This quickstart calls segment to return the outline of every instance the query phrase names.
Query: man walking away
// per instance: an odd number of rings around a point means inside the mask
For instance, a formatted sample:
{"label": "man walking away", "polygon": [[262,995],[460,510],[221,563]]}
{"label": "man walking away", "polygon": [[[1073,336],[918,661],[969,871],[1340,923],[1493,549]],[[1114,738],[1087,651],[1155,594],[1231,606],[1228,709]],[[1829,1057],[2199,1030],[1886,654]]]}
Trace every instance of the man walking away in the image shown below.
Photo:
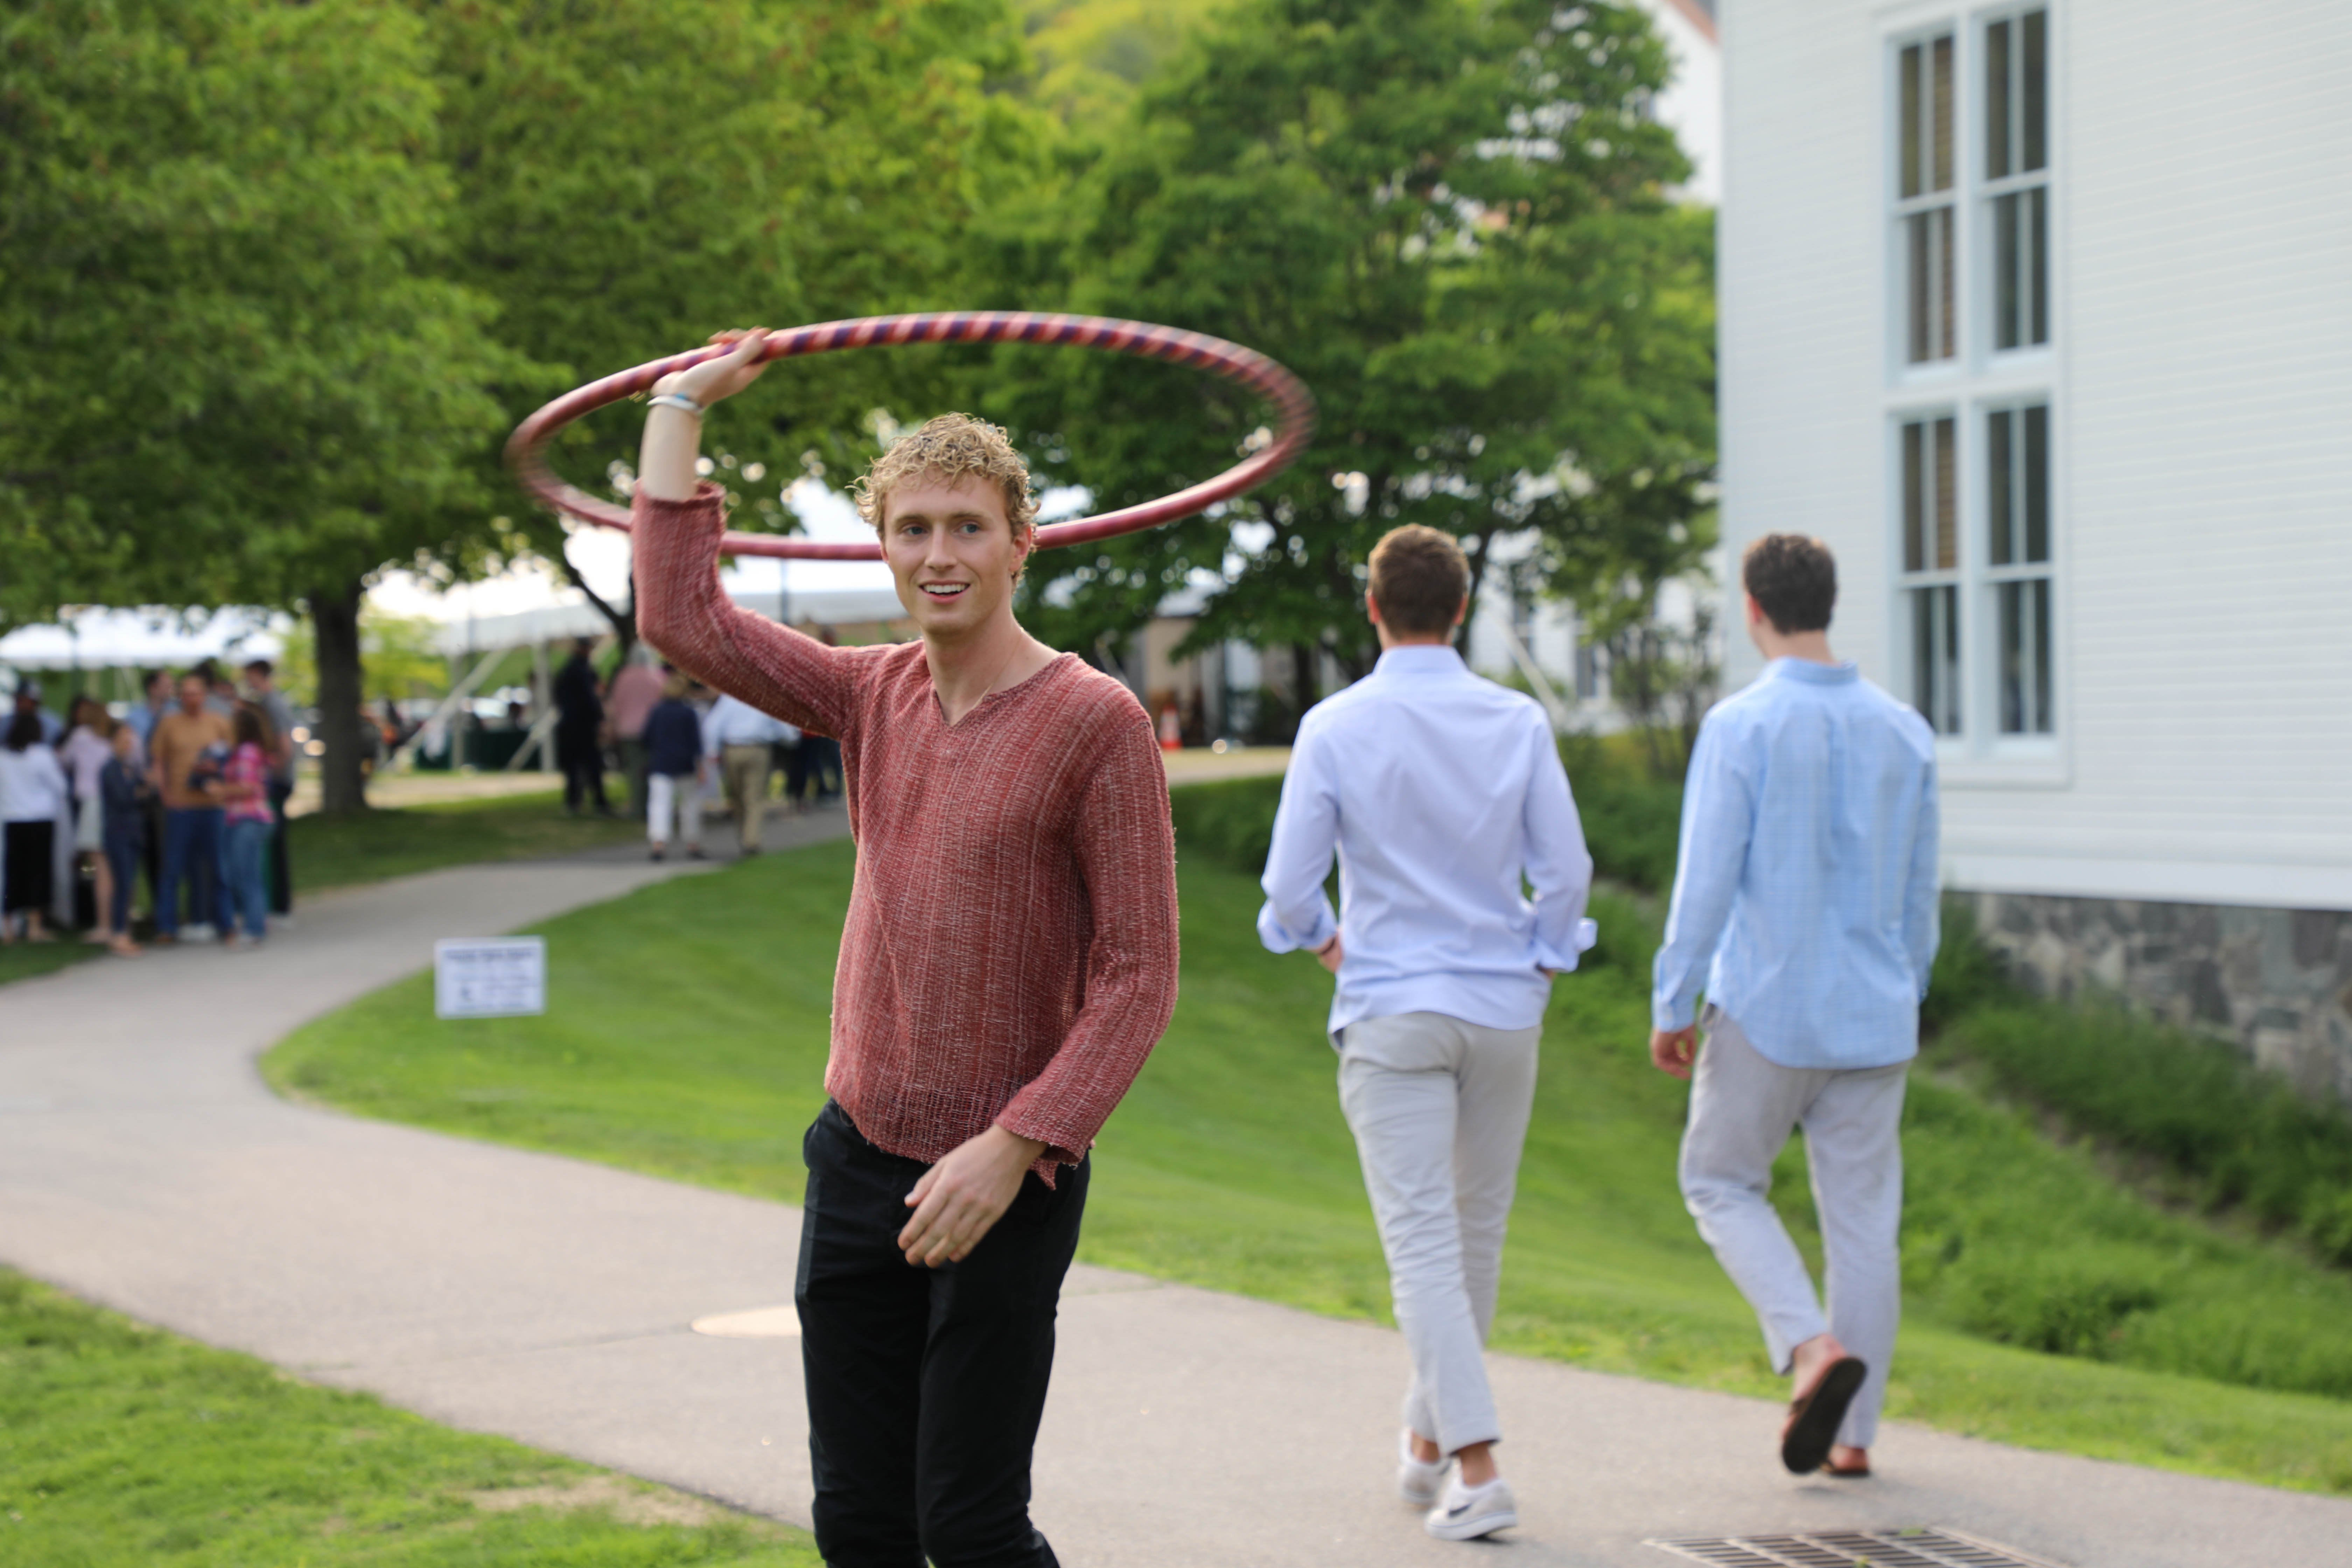
{"label": "man walking away", "polygon": [[[1448,640],[1467,605],[1469,568],[1451,535],[1414,524],[1391,531],[1372,551],[1367,608],[1384,650],[1371,676],[1313,708],[1300,722],[1274,831],[1258,930],[1271,951],[1311,950],[1339,977],[1328,1027],[1340,1053],[1339,1089],[1390,1267],[1395,1313],[1413,1363],[1405,1401],[1399,1489],[1438,1539],[1472,1540],[1517,1524],[1516,1504],[1491,1452],[1501,1433],[1482,1360],[1496,1306],[1502,1247],[1534,1090],[1540,1028],[1552,975],[1572,969],[1595,935],[1584,915],[1592,866],[1551,729],[1536,702],[1470,673]],[[1337,847],[1343,906],[1336,921],[1323,889]]]}
{"label": "man walking away", "polygon": [[690,858],[704,858],[700,837],[702,796],[701,788],[706,765],[701,740],[701,718],[686,700],[688,684],[685,675],[669,674],[662,700],[650,710],[642,732],[647,756],[649,787],[647,822],[651,859],[665,860],[675,818],[682,818],[681,831]]}
{"label": "man walking away", "polygon": [[[1774,1370],[1794,1379],[1780,1454],[1790,1472],[1865,1477],[1899,1318],[1900,1113],[1937,937],[1937,805],[1933,734],[1921,717],[1832,657],[1826,637],[1836,594],[1834,560],[1818,539],[1776,533],[1752,542],[1742,561],[1748,633],[1769,663],[1756,682],[1714,707],[1700,728],[1686,781],[1678,868],[1664,941],[1654,964],[1653,1061],[1693,1085],[1679,1170],[1681,1190],[1702,1235],[1758,1314]],[[1769,1201],[1771,1164],[1793,1129],[1801,1127],[1826,1254],[1826,1319],[1803,1263]],[[1706,1009],[1693,1021],[1702,984]]]}
{"label": "man walking away", "polygon": [[1164,771],[1144,711],[1120,684],[1030,637],[1013,616],[1013,590],[1035,539],[1035,501],[1023,458],[996,426],[947,414],[905,435],[875,462],[858,492],[919,642],[835,649],[730,605],[719,584],[722,490],[694,479],[701,409],[759,374],[764,333],[751,331],[729,353],[656,383],[633,506],[644,634],[683,668],[761,710],[842,741],[857,866],[836,972],[827,1103],[810,1131],[797,1281],[818,1548],[835,1567],[1052,1568],[1057,1559],[1029,1517],[1032,1455],[1050,1379],[1059,1291],[1077,1243],[1094,1141],[1171,1018],[1177,983],[1176,880]]}
{"label": "man walking away", "polygon": [[243,668],[252,701],[259,708],[270,731],[267,807],[270,819],[266,846],[268,913],[282,920],[290,913],[290,862],[286,808],[295,786],[299,746],[293,732],[299,721],[291,701],[274,683],[274,667],[268,659],[250,660]]}
{"label": "man walking away", "polygon": [[621,766],[628,784],[630,812],[637,821],[647,820],[650,769],[646,726],[652,710],[664,698],[665,678],[649,661],[650,651],[638,644],[611,677],[604,700]]}
{"label": "man walking away", "polygon": [[591,658],[593,639],[583,637],[576,641],[574,651],[552,682],[552,700],[559,715],[555,730],[557,761],[564,775],[564,807],[567,815],[579,815],[583,796],[592,800],[598,816],[614,816],[604,789],[602,737],[604,710]]}
{"label": "man walking away", "polygon": [[731,695],[721,695],[703,719],[705,752],[720,768],[720,779],[730,807],[737,820],[740,853],[746,857],[759,855],[769,777],[773,768],[775,745],[793,732],[792,727]]}

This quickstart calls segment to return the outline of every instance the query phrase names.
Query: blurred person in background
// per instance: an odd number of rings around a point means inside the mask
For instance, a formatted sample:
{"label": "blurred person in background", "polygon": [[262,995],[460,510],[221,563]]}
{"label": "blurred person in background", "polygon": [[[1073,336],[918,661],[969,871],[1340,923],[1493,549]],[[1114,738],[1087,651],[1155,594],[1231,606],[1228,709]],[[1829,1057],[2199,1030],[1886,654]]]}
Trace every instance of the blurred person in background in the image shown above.
{"label": "blurred person in background", "polygon": [[108,908],[111,900],[112,871],[103,854],[103,806],[100,775],[113,755],[112,738],[117,725],[93,696],[76,696],[69,710],[67,731],[58,749],[59,761],[68,774],[73,799],[72,858],[76,868],[87,863],[92,868],[96,918],[86,940],[95,942],[109,941]]}
{"label": "blurred person in background", "polygon": [[719,697],[707,714],[703,725],[705,752],[719,765],[729,805],[736,816],[740,851],[746,858],[761,852],[761,834],[769,776],[773,765],[773,747],[793,727],[730,694]]}
{"label": "blurred person in background", "polygon": [[649,711],[641,733],[646,756],[648,795],[647,826],[651,859],[665,860],[675,817],[683,817],[680,828],[689,858],[704,858],[700,838],[702,797],[700,786],[709,766],[703,753],[701,718],[687,700],[689,682],[684,676],[672,673],[663,686],[661,700]]}
{"label": "blurred person in background", "polygon": [[43,689],[37,679],[26,679],[19,683],[14,695],[14,714],[19,716],[28,714],[33,715],[40,730],[40,740],[53,748],[61,736],[64,723],[56,715],[41,706]]}
{"label": "blurred person in background", "polygon": [[209,751],[224,755],[235,740],[229,719],[211,709],[209,682],[199,668],[183,676],[178,685],[179,706],[158,722],[149,752],[150,784],[162,798],[164,810],[163,862],[155,907],[156,942],[168,944],[178,941],[182,921],[181,891],[184,882],[190,887],[190,911],[198,924],[226,931],[226,897],[219,877],[222,809],[197,774]]}
{"label": "blurred person in background", "polygon": [[[220,940],[225,950],[258,946],[266,939],[268,903],[266,857],[275,817],[268,802],[273,741],[267,720],[256,704],[241,704],[231,719],[234,744],[211,790],[223,810],[221,875],[226,892]],[[228,911],[233,911],[244,923],[243,943],[229,923]]]}
{"label": "blurred person in background", "polygon": [[133,956],[143,951],[131,938],[131,909],[136,873],[147,838],[152,792],[147,785],[144,758],[136,734],[127,723],[117,728],[112,739],[111,753],[100,776],[103,832],[103,860],[110,879],[110,895],[102,906],[100,919],[110,950],[121,956]]}
{"label": "blurred person in background", "polygon": [[26,940],[38,943],[55,941],[47,927],[47,913],[57,900],[60,840],[68,819],[69,784],[54,748],[44,738],[38,715],[19,706],[0,738],[0,942],[15,942],[21,920]]}
{"label": "blurred person in background", "polygon": [[646,660],[648,653],[641,647],[633,650],[610,678],[604,701],[620,765],[628,782],[630,813],[640,821],[647,819],[648,808],[649,750],[644,732],[649,715],[665,696],[665,677]]}
{"label": "blurred person in background", "polygon": [[[173,704],[173,682],[167,671],[151,668],[142,677],[143,701],[132,705],[124,723],[134,731],[139,748],[135,765],[144,777],[155,727]],[[140,860],[148,882],[151,907],[160,907],[162,847],[164,839],[163,808],[159,795],[151,787],[143,792],[144,833],[141,836]]]}
{"label": "blurred person in background", "polygon": [[226,720],[233,714],[237,700],[234,683],[220,670],[217,660],[208,658],[200,661],[190,672],[203,681],[206,692],[205,707]]}
{"label": "blurred person in background", "polygon": [[267,876],[270,913],[282,918],[290,912],[290,866],[285,809],[295,786],[298,753],[293,733],[299,721],[292,704],[274,680],[274,667],[269,659],[255,658],[244,666],[248,699],[260,711],[271,733],[270,766],[268,785],[268,804],[273,821],[267,848]]}
{"label": "blurred person in background", "polygon": [[578,816],[584,796],[592,801],[598,816],[614,816],[604,793],[602,734],[604,711],[591,657],[593,638],[577,639],[573,652],[553,680],[552,701],[559,714],[555,731],[557,763],[564,775],[564,809],[568,815]]}
{"label": "blurred person in background", "polygon": [[133,730],[142,752],[151,740],[155,724],[168,709],[172,700],[172,680],[163,669],[149,669],[142,677],[142,701],[131,705],[123,721]]}

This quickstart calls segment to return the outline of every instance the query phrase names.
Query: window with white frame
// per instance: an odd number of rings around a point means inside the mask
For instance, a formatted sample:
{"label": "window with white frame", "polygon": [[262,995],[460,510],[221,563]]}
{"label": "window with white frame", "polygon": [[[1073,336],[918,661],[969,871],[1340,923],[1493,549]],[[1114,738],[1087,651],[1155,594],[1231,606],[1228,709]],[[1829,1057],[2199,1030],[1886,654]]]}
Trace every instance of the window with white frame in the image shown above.
{"label": "window with white frame", "polygon": [[[2053,286],[2055,137],[2051,9],[2047,5],[1957,15],[1889,38],[1891,153],[1895,170],[1890,258],[1895,302],[1888,395],[1897,545],[1897,661],[1915,705],[1939,735],[1988,757],[2033,758],[2032,742],[2058,732],[2058,519],[2054,510],[2053,362],[2041,353],[2056,336]],[[1922,410],[1916,372],[1933,370],[1936,405]]]}
{"label": "window with white frame", "polygon": [[2047,12],[2038,9],[1987,22],[1983,30],[1984,194],[1989,219],[1991,347],[1997,352],[2042,345],[2049,342],[2048,282],[2049,152],[2047,73]]}
{"label": "window with white frame", "polygon": [[1986,415],[1986,538],[1985,581],[1994,605],[1998,728],[2003,735],[2044,734],[2053,731],[2051,643],[2050,421],[2046,403],[1989,411]]}
{"label": "window with white frame", "polygon": [[1955,37],[1949,31],[1904,46],[1898,53],[1896,220],[1904,239],[1903,316],[1906,363],[1915,364],[1950,360],[1956,351]]}
{"label": "window with white frame", "polygon": [[1913,703],[1940,735],[1961,732],[1961,596],[1957,420],[1947,413],[1906,420],[1900,427],[1903,595],[1908,625]]}

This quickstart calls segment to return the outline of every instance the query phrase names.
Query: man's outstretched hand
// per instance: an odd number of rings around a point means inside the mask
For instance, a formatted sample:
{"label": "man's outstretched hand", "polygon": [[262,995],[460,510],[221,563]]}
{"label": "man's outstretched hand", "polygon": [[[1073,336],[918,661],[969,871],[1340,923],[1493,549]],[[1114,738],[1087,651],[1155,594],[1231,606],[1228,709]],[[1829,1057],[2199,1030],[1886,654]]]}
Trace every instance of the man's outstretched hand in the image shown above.
{"label": "man's outstretched hand", "polygon": [[933,1268],[967,1258],[1018,1195],[1024,1175],[1047,1147],[1043,1143],[993,1126],[951,1151],[921,1176],[905,1201],[915,1212],[897,1240],[910,1265]]}
{"label": "man's outstretched hand", "polygon": [[1654,1031],[1651,1039],[1650,1049],[1654,1064],[1661,1070],[1681,1079],[1689,1080],[1697,1047],[1697,1027],[1694,1025],[1672,1031]]}

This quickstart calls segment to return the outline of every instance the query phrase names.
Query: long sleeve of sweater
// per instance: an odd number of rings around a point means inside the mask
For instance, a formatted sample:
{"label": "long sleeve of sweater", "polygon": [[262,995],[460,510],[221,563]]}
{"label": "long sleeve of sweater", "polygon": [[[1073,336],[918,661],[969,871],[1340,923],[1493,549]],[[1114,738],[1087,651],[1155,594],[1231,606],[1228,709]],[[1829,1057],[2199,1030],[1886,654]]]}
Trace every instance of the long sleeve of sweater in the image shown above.
{"label": "long sleeve of sweater", "polygon": [[1163,763],[1149,719],[1139,708],[1116,715],[1074,815],[1072,847],[1092,917],[1081,1006],[1053,1057],[997,1117],[998,1126],[1048,1144],[1048,1158],[1071,1163],[1082,1157],[1138,1074],[1171,1018],[1177,993],[1179,939],[1172,835]]}
{"label": "long sleeve of sweater", "polygon": [[640,635],[678,667],[712,687],[803,729],[842,739],[856,717],[857,652],[834,647],[730,603],[719,575],[719,541],[724,526],[719,487],[704,481],[690,501],[666,501],[639,493],[632,504],[632,530]]}

